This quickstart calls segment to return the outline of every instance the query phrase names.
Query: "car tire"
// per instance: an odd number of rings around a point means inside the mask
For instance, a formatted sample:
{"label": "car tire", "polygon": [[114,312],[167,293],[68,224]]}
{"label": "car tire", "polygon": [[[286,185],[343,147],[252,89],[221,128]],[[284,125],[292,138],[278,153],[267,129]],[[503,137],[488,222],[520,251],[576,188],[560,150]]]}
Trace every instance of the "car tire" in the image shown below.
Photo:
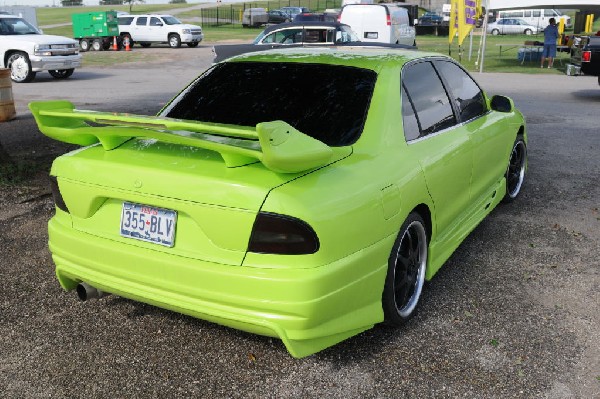
{"label": "car tire", "polygon": [[198,46],[199,44],[199,42],[189,42],[191,43],[186,43],[187,46],[191,48],[194,48]]}
{"label": "car tire", "polygon": [[32,71],[31,63],[27,54],[23,52],[14,52],[9,56],[7,60],[6,67],[11,70],[11,78],[14,82],[19,83],[27,83],[32,81],[36,77],[36,72]]}
{"label": "car tire", "polygon": [[132,47],[133,49],[134,43],[130,35],[131,34],[126,33],[121,35],[121,42],[123,45],[124,48],[127,40],[129,42],[129,46],[130,50]]}
{"label": "car tire", "polygon": [[526,145],[522,137],[518,136],[516,139],[510,154],[509,161],[505,176],[506,178],[506,192],[503,201],[507,203],[515,200],[521,191],[525,176],[527,161],[527,150]]}
{"label": "car tire", "polygon": [[414,314],[420,298],[425,279],[428,251],[428,238],[424,220],[417,212],[411,212],[403,224],[394,245],[388,261],[388,267],[382,299],[382,306],[385,318],[385,323],[392,326],[400,326],[406,323]]}
{"label": "car tire", "polygon": [[525,35],[532,35],[533,33],[531,29],[526,29],[524,32]]}
{"label": "car tire", "polygon": [[82,52],[86,52],[89,51],[90,45],[89,41],[85,39],[81,39],[79,42],[80,51]]}
{"label": "car tire", "polygon": [[179,35],[177,34],[171,34],[170,36],[169,34],[168,40],[169,46],[172,48],[177,48],[181,47],[181,39]]}
{"label": "car tire", "polygon": [[70,77],[73,74],[74,70],[72,67],[71,69],[53,70],[49,70],[50,75],[56,79],[66,79]]}
{"label": "car tire", "polygon": [[499,33],[500,33],[498,29],[493,29],[491,32],[492,35],[499,35]]}

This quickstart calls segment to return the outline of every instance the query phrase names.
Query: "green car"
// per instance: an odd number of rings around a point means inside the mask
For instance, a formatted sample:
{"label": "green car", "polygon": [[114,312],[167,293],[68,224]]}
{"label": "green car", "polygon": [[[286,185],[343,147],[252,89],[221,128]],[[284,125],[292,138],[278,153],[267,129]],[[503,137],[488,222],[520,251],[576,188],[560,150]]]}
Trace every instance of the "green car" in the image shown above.
{"label": "green car", "polygon": [[505,96],[488,97],[462,67],[446,56],[410,50],[372,48],[331,48],[289,49],[253,53],[216,64],[183,90],[155,117],[76,110],[69,101],[36,102],[29,104],[41,131],[54,139],[85,146],[55,159],[51,172],[56,213],[49,223],[49,242],[59,282],[65,290],[76,290],[83,300],[110,293],[257,334],[280,338],[294,358],[310,355],[384,322],[399,327],[415,313],[425,280],[430,280],[462,241],[498,203],[515,199],[521,190],[526,169],[526,130],[523,116]]}

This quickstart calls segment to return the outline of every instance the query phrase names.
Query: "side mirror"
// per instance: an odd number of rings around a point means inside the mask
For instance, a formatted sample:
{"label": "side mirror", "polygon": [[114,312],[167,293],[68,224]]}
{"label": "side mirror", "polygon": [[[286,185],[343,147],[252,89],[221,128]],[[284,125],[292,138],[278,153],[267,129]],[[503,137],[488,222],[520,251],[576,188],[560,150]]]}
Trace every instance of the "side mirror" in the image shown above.
{"label": "side mirror", "polygon": [[500,112],[508,113],[513,111],[514,105],[513,101],[509,98],[505,96],[500,95],[496,95],[492,97],[491,104],[491,109]]}

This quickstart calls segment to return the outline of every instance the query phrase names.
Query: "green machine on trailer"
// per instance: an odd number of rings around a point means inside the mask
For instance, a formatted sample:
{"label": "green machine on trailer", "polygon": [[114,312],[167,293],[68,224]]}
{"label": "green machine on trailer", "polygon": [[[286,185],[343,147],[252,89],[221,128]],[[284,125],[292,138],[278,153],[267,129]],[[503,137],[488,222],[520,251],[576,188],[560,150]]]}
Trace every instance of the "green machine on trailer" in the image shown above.
{"label": "green machine on trailer", "polygon": [[83,13],[73,14],[72,17],[74,38],[79,41],[81,51],[85,52],[91,49],[95,51],[108,50],[116,39],[119,47],[121,43],[119,35],[119,31],[116,11],[99,11],[97,12]]}

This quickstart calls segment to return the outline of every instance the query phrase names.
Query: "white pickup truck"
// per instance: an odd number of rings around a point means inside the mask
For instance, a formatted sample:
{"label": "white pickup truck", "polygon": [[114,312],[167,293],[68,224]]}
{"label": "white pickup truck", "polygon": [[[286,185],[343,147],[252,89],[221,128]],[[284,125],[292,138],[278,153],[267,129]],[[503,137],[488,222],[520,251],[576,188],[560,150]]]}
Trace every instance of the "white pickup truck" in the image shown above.
{"label": "white pickup truck", "polygon": [[36,28],[20,17],[12,15],[0,14],[0,68],[9,68],[11,72],[11,79],[18,83],[24,83],[32,81],[35,77],[37,72],[48,71],[55,79],[66,79],[73,74],[74,69],[81,66],[81,57],[79,53],[78,44],[75,40],[60,36],[44,35]]}

